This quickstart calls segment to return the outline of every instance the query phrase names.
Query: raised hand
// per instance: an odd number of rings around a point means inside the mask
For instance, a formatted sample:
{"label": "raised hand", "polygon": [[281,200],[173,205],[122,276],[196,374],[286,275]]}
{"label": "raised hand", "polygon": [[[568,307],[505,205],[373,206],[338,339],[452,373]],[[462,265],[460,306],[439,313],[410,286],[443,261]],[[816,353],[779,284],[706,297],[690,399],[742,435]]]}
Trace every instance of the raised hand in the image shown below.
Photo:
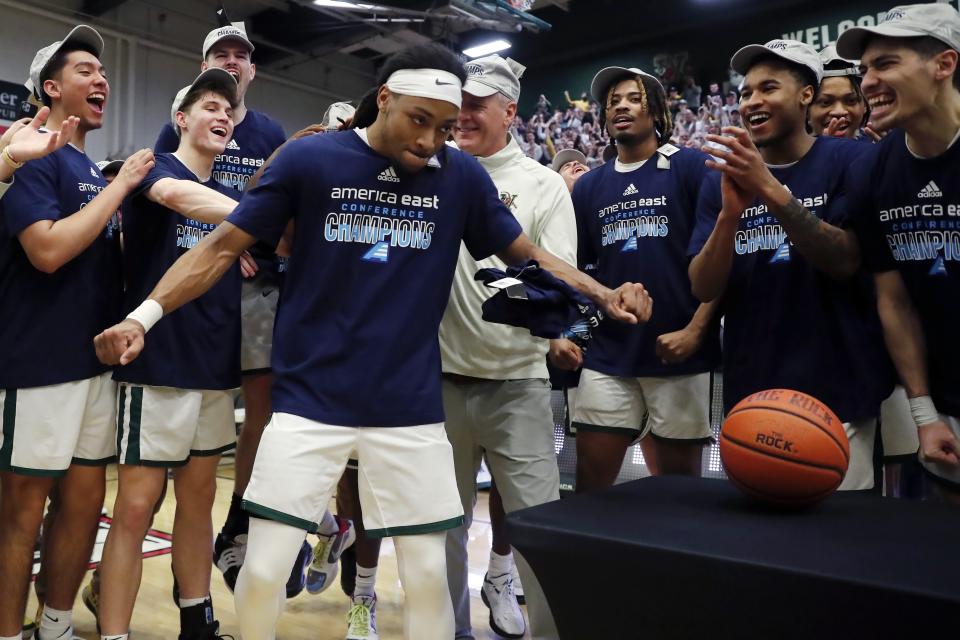
{"label": "raised hand", "polygon": [[143,180],[155,164],[154,155],[151,149],[144,148],[134,153],[126,159],[115,179],[113,183],[120,183],[128,193],[136,188]]}
{"label": "raised hand", "polygon": [[0,138],[0,150],[7,148],[7,152],[10,158],[16,162],[21,163],[40,158],[61,148],[71,140],[79,122],[79,118],[72,116],[63,121],[59,132],[41,132],[40,129],[46,122],[50,112],[49,107],[42,107],[32,119],[22,119],[14,123]]}

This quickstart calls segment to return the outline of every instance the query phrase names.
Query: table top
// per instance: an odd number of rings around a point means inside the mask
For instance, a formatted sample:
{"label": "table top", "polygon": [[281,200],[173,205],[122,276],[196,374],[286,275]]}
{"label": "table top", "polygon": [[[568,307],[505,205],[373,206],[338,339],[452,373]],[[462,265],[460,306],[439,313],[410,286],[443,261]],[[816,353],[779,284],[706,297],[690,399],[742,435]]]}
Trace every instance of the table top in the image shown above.
{"label": "table top", "polygon": [[871,587],[960,602],[960,508],[943,504],[887,499],[865,494],[835,493],[820,504],[801,510],[777,510],[749,500],[727,481],[674,476],[646,478],[509,514],[512,541],[523,554],[526,548],[572,547],[576,542],[605,543],[612,548],[628,546],[661,552],[708,557],[723,562],[752,565]]}

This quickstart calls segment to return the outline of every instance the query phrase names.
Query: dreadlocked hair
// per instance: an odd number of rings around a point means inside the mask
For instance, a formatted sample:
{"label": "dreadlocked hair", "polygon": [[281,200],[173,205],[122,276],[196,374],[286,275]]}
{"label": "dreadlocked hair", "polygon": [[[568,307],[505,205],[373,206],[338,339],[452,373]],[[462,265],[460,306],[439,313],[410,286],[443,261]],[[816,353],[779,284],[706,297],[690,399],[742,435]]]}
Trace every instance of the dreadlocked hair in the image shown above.
{"label": "dreadlocked hair", "polygon": [[[668,107],[666,94],[661,84],[656,80],[650,77],[642,75],[625,75],[612,81],[605,91],[606,103],[609,103],[609,95],[612,88],[618,83],[626,79],[632,79],[636,81],[641,95],[641,105],[643,112],[650,114],[654,122],[655,129],[659,142],[666,142],[672,134],[674,125],[672,116]],[[606,128],[606,111],[608,104],[604,104],[600,112],[601,127]]]}
{"label": "dreadlocked hair", "polygon": [[375,87],[365,93],[358,103],[351,128],[364,128],[370,126],[376,120],[379,109],[376,100],[379,89],[394,72],[405,69],[421,69],[425,68],[446,71],[456,76],[462,84],[466,81],[466,73],[461,58],[447,47],[435,42],[406,48],[387,58],[377,75]]}

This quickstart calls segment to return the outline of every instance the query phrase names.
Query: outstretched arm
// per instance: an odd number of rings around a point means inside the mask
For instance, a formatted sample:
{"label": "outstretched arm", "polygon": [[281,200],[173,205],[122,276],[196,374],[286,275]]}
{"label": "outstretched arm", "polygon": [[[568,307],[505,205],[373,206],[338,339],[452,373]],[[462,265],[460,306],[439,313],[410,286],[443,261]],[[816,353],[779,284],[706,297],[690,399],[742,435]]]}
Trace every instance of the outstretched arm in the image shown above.
{"label": "outstretched arm", "polygon": [[500,259],[511,265],[520,264],[528,260],[536,260],[540,266],[582,293],[600,306],[608,317],[631,324],[648,321],[652,313],[653,302],[642,284],[626,283],[614,290],[609,289],[552,254],[533,244],[525,234],[521,233],[507,248],[497,254]]}
{"label": "outstretched arm", "polygon": [[160,280],[145,302],[126,319],[101,333],[94,340],[97,357],[105,364],[127,364],[136,358],[143,349],[145,334],[158,319],[198,297],[211,288],[236,261],[241,253],[254,244],[256,238],[229,222],[224,222],[176,261]]}

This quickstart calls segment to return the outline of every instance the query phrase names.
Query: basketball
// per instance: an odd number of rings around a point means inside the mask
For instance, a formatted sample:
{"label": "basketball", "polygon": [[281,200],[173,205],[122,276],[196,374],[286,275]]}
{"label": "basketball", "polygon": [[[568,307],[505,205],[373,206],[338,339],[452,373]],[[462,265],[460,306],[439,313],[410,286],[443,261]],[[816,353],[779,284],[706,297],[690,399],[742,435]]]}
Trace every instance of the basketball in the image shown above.
{"label": "basketball", "polygon": [[722,426],[719,446],[721,459],[730,480],[749,496],[778,506],[801,506],[814,503],[826,497],[840,485],[847,470],[850,456],[849,444],[841,421],[831,409],[812,396],[789,389],[771,389],[752,394],[733,407]]}

